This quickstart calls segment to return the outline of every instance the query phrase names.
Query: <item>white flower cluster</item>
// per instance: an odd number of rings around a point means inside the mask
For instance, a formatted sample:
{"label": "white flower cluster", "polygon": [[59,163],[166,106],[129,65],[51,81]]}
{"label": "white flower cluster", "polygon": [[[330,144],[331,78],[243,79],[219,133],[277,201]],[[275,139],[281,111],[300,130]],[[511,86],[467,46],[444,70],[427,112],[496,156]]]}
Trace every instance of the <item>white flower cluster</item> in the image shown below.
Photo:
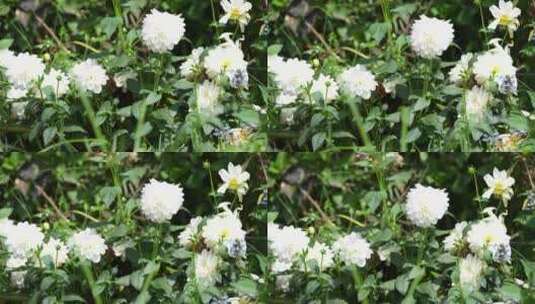
{"label": "white flower cluster", "polygon": [[449,206],[449,200],[448,193],[442,189],[438,189],[417,184],[415,187],[410,190],[407,196],[407,203],[405,207],[406,214],[411,222],[417,226],[422,227],[429,227],[435,225],[445,214]]}
{"label": "white flower cluster", "polygon": [[180,234],[178,238],[179,244],[187,249],[195,251],[198,248],[204,248],[201,252],[195,255],[194,259],[194,268],[195,276],[199,284],[203,286],[209,286],[219,281],[221,268],[219,266],[226,257],[233,259],[240,259],[245,258],[247,249],[246,239],[246,232],[243,228],[242,223],[240,219],[238,210],[233,211],[229,209],[230,203],[222,203],[217,207],[222,210],[217,214],[207,218],[199,217],[192,218],[190,222]]}
{"label": "white flower cluster", "polygon": [[95,263],[99,262],[107,247],[103,238],[91,228],[74,234],[67,240],[67,244],[61,240],[53,237],[47,237],[37,225],[26,222],[15,223],[8,219],[0,219],[0,238],[9,254],[9,257],[6,262],[5,269],[10,272],[13,285],[18,288],[23,288],[25,284],[26,268],[30,266],[37,267],[46,267],[51,264],[54,267],[60,267],[66,263],[69,259],[69,254],[73,254],[76,256],[87,259]]}
{"label": "white flower cluster", "polygon": [[369,243],[358,233],[353,232],[339,238],[330,246],[317,240],[312,244],[310,239],[302,229],[291,226],[282,226],[272,223],[268,223],[268,246],[270,254],[274,256],[275,260],[271,266],[271,270],[278,276],[276,280],[278,288],[284,291],[288,291],[289,286],[289,282],[292,276],[288,271],[294,266],[296,270],[305,271],[313,270],[315,266],[316,268],[323,272],[334,266],[337,261],[350,266],[364,267],[373,254]]}
{"label": "white flower cluster", "polygon": [[140,206],[142,214],[150,220],[157,223],[162,223],[170,220],[179,210],[183,206],[184,198],[183,190],[180,184],[176,185],[165,182],[160,182],[155,179],[151,179],[149,183],[144,186],[142,190]]}

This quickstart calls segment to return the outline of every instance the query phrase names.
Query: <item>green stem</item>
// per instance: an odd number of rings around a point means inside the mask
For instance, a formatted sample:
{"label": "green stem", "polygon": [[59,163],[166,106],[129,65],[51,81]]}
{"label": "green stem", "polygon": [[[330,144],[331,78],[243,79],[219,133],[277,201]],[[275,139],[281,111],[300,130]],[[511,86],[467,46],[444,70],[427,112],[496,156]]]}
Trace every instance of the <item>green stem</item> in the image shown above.
{"label": "green stem", "polygon": [[373,146],[364,127],[364,122],[361,114],[358,108],[358,104],[355,102],[349,102],[349,105],[353,113],[354,119],[356,123],[361,137],[364,144],[366,148],[372,148]]}
{"label": "green stem", "polygon": [[[358,268],[356,267],[358,266],[354,266],[352,272],[355,285],[354,287],[358,294],[358,290],[363,287],[363,279],[362,274]],[[362,299],[360,303],[364,304],[368,304],[369,303],[367,294],[366,297],[363,299]]]}
{"label": "green stem", "polygon": [[119,25],[118,32],[117,30],[121,48],[124,52],[124,49],[126,45],[126,41],[124,37],[123,28],[123,22],[122,11],[121,7],[120,0],[112,0],[114,12],[116,17],[120,19],[121,21]]}
{"label": "green stem", "polygon": [[392,40],[392,37],[393,27],[391,18],[390,13],[389,0],[381,0],[381,4],[383,16],[385,23],[387,23],[388,27],[388,43],[389,45]]}
{"label": "green stem", "polygon": [[94,133],[96,137],[99,141],[101,146],[102,145],[107,145],[107,142],[103,135],[103,134],[96,120],[96,116],[91,104],[88,99],[86,94],[83,90],[79,90],[79,94],[82,102],[82,104],[85,110],[91,125]]}
{"label": "green stem", "polygon": [[86,260],[80,261],[81,269],[90,287],[93,298],[95,304],[103,304],[103,301],[98,292],[96,286],[95,279],[93,273],[91,264]]}
{"label": "green stem", "polygon": [[154,271],[148,274],[147,278],[145,280],[141,290],[140,293],[136,299],[135,303],[143,303],[145,302],[141,299],[146,299],[148,295],[148,290],[151,284],[155,277],[158,273],[160,269],[160,265],[158,263],[157,266]]}
{"label": "green stem", "polygon": [[407,140],[408,134],[408,130],[410,122],[410,112],[408,107],[402,107],[401,110],[401,118],[400,116],[401,121],[401,125],[400,144],[401,145],[400,150],[402,152],[407,152],[407,146],[408,138]]}

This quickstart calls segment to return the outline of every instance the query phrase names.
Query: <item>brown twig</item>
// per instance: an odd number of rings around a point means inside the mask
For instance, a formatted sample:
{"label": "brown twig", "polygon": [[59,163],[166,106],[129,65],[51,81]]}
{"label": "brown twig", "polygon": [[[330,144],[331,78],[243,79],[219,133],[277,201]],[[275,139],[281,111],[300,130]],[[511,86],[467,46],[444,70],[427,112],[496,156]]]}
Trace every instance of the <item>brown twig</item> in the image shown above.
{"label": "brown twig", "polygon": [[333,224],[330,218],[321,208],[318,202],[311,197],[309,193],[305,190],[301,188],[300,187],[300,191],[303,195],[314,207],[320,214],[324,221],[329,223],[332,224]]}
{"label": "brown twig", "polygon": [[41,186],[35,185],[37,186],[35,186],[39,194],[43,196],[45,199],[52,207],[58,215],[59,216],[66,221],[69,222],[69,220],[61,211],[57,205],[54,201],[44,190]]}
{"label": "brown twig", "polygon": [[62,50],[63,49],[65,52],[70,53],[72,52],[68,49],[66,47],[61,41],[52,29],[45,23],[43,19],[36,14],[34,14],[34,16],[37,21],[49,34],[56,42]]}
{"label": "brown twig", "polygon": [[305,23],[307,27],[314,35],[325,47],[329,53],[333,56],[339,61],[343,61],[330,46],[325,40],[321,34],[314,28],[312,24],[311,24],[307,21],[305,21]]}

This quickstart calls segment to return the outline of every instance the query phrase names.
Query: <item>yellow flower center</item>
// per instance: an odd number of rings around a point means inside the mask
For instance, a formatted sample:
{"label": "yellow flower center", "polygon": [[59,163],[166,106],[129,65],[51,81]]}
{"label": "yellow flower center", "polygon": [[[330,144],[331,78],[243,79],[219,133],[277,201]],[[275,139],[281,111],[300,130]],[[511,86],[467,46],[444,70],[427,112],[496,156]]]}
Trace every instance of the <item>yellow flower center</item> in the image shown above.
{"label": "yellow flower center", "polygon": [[237,178],[234,177],[230,179],[229,182],[228,188],[234,191],[235,191],[239,188],[240,184]]}
{"label": "yellow flower center", "polygon": [[503,184],[498,182],[498,183],[495,184],[494,189],[494,194],[498,195],[496,196],[501,196],[505,193],[506,189],[506,188]]}
{"label": "yellow flower center", "polygon": [[223,59],[221,63],[223,70],[227,70],[231,65],[231,63],[232,63],[230,59],[226,58],[224,59]]}
{"label": "yellow flower center", "polygon": [[237,20],[241,17],[241,10],[239,8],[233,7],[230,11],[230,19]]}
{"label": "yellow flower center", "polygon": [[500,16],[499,20],[499,24],[505,26],[509,25],[512,21],[512,19],[507,15],[503,15],[501,16]]}
{"label": "yellow flower center", "polygon": [[228,228],[224,228],[220,233],[221,238],[222,240],[226,240],[230,235],[230,230]]}

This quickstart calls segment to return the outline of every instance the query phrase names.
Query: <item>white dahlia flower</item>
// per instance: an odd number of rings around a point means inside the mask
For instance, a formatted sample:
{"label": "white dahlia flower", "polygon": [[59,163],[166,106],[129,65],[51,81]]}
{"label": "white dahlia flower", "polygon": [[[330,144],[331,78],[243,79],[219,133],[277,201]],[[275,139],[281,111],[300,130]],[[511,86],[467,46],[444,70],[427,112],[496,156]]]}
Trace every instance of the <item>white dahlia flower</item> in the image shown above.
{"label": "white dahlia flower", "polygon": [[284,58],[278,55],[269,55],[267,59],[267,62],[268,72],[274,74],[278,74],[282,71],[284,66],[285,60]]}
{"label": "white dahlia flower", "polygon": [[347,95],[352,96],[356,95],[366,100],[370,98],[372,93],[376,88],[378,84],[375,79],[375,77],[365,66],[357,65],[346,70],[338,77],[338,81],[342,89]]}
{"label": "white dahlia flower", "polygon": [[514,193],[512,187],[515,183],[515,179],[509,176],[505,170],[501,171],[494,167],[492,175],[488,174],[484,176],[484,180],[489,188],[482,194],[483,198],[488,199],[493,195],[504,201],[509,201]]}
{"label": "white dahlia flower", "polygon": [[522,12],[519,8],[515,7],[513,2],[501,0],[499,2],[499,6],[494,5],[490,7],[490,11],[495,19],[489,24],[488,29],[495,30],[498,26],[502,26],[508,29],[509,32],[512,33],[518,29],[520,22],[518,18]]}
{"label": "white dahlia flower", "polygon": [[180,66],[180,72],[181,76],[186,77],[184,78],[190,79],[196,75],[198,75],[201,69],[202,69],[201,60],[201,56],[204,52],[204,48],[203,47],[199,47],[194,49],[193,48],[192,52],[185,62]]}
{"label": "white dahlia flower", "polygon": [[141,198],[141,211],[145,217],[154,222],[161,223],[168,221],[177,213],[182,206],[184,201],[184,196],[182,187],[178,184],[172,184],[165,182],[160,182],[155,179],[151,179],[149,183],[143,186]]}
{"label": "white dahlia flower", "polygon": [[407,202],[405,210],[410,221],[417,226],[422,227],[429,227],[435,225],[439,219],[443,217],[449,206],[449,199],[448,194],[445,190],[428,187],[418,184],[410,190],[407,196]]}
{"label": "white dahlia flower", "polygon": [[227,24],[228,20],[238,23],[242,32],[243,32],[245,27],[248,23],[251,17],[248,12],[252,9],[252,4],[247,1],[243,0],[221,0],[220,4],[226,14],[220,18],[219,22],[222,24]]}
{"label": "white dahlia flower", "polygon": [[[321,272],[333,266],[334,264],[334,254],[332,250],[327,245],[320,242],[316,242],[313,246],[308,248],[304,257],[304,262],[308,270],[315,263],[319,268]],[[302,264],[301,268],[302,270],[306,267]]]}
{"label": "white dahlia flower", "polygon": [[489,214],[487,217],[472,225],[467,234],[467,240],[472,251],[477,254],[483,254],[486,249],[490,250],[495,260],[499,262],[505,261],[509,261],[510,257],[510,238],[507,234],[507,229],[503,222],[502,218],[497,216],[492,212],[492,208],[488,208],[483,211]]}
{"label": "white dahlia flower", "polygon": [[222,92],[221,88],[213,82],[206,79],[203,83],[197,86],[196,91],[197,110],[202,113],[212,116],[216,116],[224,112],[224,107],[219,101],[219,97],[221,96]]}
{"label": "white dahlia flower", "polygon": [[14,223],[13,221],[7,218],[3,218],[1,219],[0,220],[0,237],[7,237],[7,236],[11,230],[12,228],[13,230]]}
{"label": "white dahlia flower", "polygon": [[358,233],[353,232],[348,235],[346,235],[338,239],[332,246],[333,251],[338,258],[347,265],[356,265],[359,267],[364,267],[367,260],[372,256],[373,252],[370,248],[370,244]]}
{"label": "white dahlia flower", "polygon": [[489,80],[493,81],[500,77],[510,76],[513,77],[516,75],[516,69],[513,64],[513,60],[509,54],[508,50],[496,45],[496,47],[478,56],[473,66],[473,70],[476,80],[479,84],[483,84]]}
{"label": "white dahlia flower", "polygon": [[[214,249],[221,244],[225,246],[234,244],[235,243],[245,243],[245,237],[246,233],[242,228],[242,224],[239,218],[239,215],[237,211],[231,211],[224,205],[225,210],[218,214],[207,220],[206,223],[202,229],[202,236],[205,242],[208,247]],[[226,205],[226,203],[222,204]]]}
{"label": "white dahlia flower", "polygon": [[199,226],[202,223],[203,219],[202,217],[196,217],[191,219],[189,224],[185,227],[184,231],[181,232],[178,237],[180,246],[189,247],[193,244],[192,243],[193,239],[198,235],[200,231]]}
{"label": "white dahlia flower", "polygon": [[205,286],[209,286],[214,284],[218,281],[220,276],[218,269],[220,262],[220,258],[209,250],[204,250],[195,257],[195,276],[199,284]]}
{"label": "white dahlia flower", "polygon": [[421,15],[419,20],[416,20],[412,27],[411,35],[410,39],[412,48],[418,55],[424,58],[431,58],[441,56],[442,54],[449,46],[453,42],[454,36],[454,30],[452,25],[448,19],[447,21],[434,18],[430,18],[424,15]]}
{"label": "white dahlia flower", "polygon": [[88,91],[98,94],[102,92],[102,87],[105,86],[108,80],[105,69],[96,61],[92,59],[89,59],[77,64],[71,69],[70,74],[73,81],[81,90]]}
{"label": "white dahlia flower", "polygon": [[460,61],[450,70],[449,74],[449,78],[452,83],[459,84],[463,82],[465,80],[470,76],[470,64],[473,58],[474,58],[474,54],[470,53],[469,53],[462,55]]}
{"label": "white dahlia flower", "polygon": [[248,190],[248,186],[247,182],[250,178],[250,174],[242,169],[241,165],[234,165],[230,162],[227,167],[227,170],[221,168],[218,173],[224,183],[218,188],[217,192],[223,194],[228,190],[235,192],[238,195],[240,202]]}
{"label": "white dahlia flower", "polygon": [[473,255],[469,255],[460,260],[459,267],[459,277],[460,285],[464,288],[469,291],[474,291],[479,289],[480,285],[480,280],[484,265],[482,261],[477,257]]}
{"label": "white dahlia flower", "polygon": [[144,17],[141,34],[144,44],[152,51],[158,53],[164,53],[173,49],[175,45],[177,45],[184,35],[185,31],[185,23],[183,17],[180,15],[176,15],[165,12],[161,12],[156,9],[152,9],[150,13]]}
{"label": "white dahlia flower", "polygon": [[445,250],[449,251],[453,251],[459,245],[463,242],[464,230],[467,226],[467,222],[463,221],[458,223],[453,227],[455,228],[451,230],[449,235],[445,238],[443,242]]}
{"label": "white dahlia flower", "polygon": [[313,79],[314,72],[311,65],[304,60],[300,60],[296,58],[291,58],[277,64],[280,65],[272,67],[274,75],[274,79],[280,89],[284,92],[290,92],[296,95],[298,91],[308,85]]}
{"label": "white dahlia flower", "polygon": [[270,252],[277,258],[278,267],[271,266],[273,267],[275,272],[282,272],[288,270],[291,266],[295,258],[300,254],[304,252],[308,246],[310,240],[306,234],[302,229],[291,226],[284,226],[281,228],[271,222],[268,226],[268,240]]}
{"label": "white dahlia flower", "polygon": [[78,256],[86,259],[94,263],[100,262],[101,256],[105,254],[107,247],[103,238],[93,229],[88,228],[72,235],[67,242],[69,248]]}
{"label": "white dahlia flower", "polygon": [[45,68],[45,65],[42,60],[35,55],[32,55],[28,53],[21,53],[11,58],[5,65],[6,69],[5,74],[8,80],[12,85],[18,89],[29,89],[33,83],[43,76]]}
{"label": "white dahlia flower", "polygon": [[465,101],[466,103],[466,112],[469,118],[475,121],[480,121],[484,115],[489,101],[491,96],[483,87],[474,86],[471,90],[466,93]]}
{"label": "white dahlia flower", "polygon": [[235,42],[230,39],[228,32],[220,36],[225,41],[209,51],[204,59],[204,65],[207,74],[210,78],[214,79],[221,75],[225,75],[228,76],[229,71],[242,70],[247,70],[247,64],[239,42]]}
{"label": "white dahlia flower", "polygon": [[58,97],[60,97],[67,93],[69,89],[69,83],[70,81],[68,76],[64,73],[60,71],[56,70],[52,68],[49,73],[45,75],[41,84],[41,88],[50,87],[52,91]]}
{"label": "white dahlia flower", "polygon": [[61,241],[54,238],[50,238],[48,242],[43,245],[40,255],[41,260],[49,259],[56,267],[63,265],[68,259],[68,255],[69,251],[67,246]]}
{"label": "white dahlia flower", "polygon": [[44,236],[39,227],[34,224],[31,224],[27,222],[21,222],[14,225],[8,226],[6,227],[5,236],[6,237],[5,242],[7,249],[13,256],[23,258],[27,258],[34,254],[35,251],[43,244]]}
{"label": "white dahlia flower", "polygon": [[329,102],[338,98],[338,92],[339,88],[337,83],[332,77],[324,75],[325,74],[320,74],[317,79],[312,82],[310,93],[312,94],[319,93],[322,98],[325,102]]}

